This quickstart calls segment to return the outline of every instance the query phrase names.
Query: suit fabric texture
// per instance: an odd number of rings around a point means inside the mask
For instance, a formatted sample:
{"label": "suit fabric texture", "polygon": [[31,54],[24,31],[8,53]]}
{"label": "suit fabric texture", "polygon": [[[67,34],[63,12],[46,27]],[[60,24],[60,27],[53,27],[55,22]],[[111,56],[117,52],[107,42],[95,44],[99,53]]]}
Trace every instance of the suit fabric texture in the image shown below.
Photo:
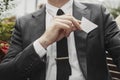
{"label": "suit fabric texture", "polygon": [[[75,42],[77,54],[79,65],[86,80],[112,80],[112,79],[108,71],[108,69],[106,59],[106,50],[110,54],[113,59],[114,63],[120,68],[120,32],[115,22],[111,16],[108,12],[103,6],[99,5],[86,3],[82,3],[74,1],[73,6],[73,16],[78,19],[81,20],[82,16],[88,19],[94,23],[98,25],[98,27],[88,33],[81,31],[78,30],[74,32],[75,38]],[[3,80],[45,80],[46,64],[46,56],[42,57],[41,59],[35,51],[33,46],[33,42],[41,36],[45,31],[45,13],[46,15],[45,8],[46,10],[45,5],[43,5],[40,10],[31,14],[22,17],[16,20],[15,28],[13,32],[13,36],[11,38],[11,45],[8,53],[0,65],[0,79]]]}

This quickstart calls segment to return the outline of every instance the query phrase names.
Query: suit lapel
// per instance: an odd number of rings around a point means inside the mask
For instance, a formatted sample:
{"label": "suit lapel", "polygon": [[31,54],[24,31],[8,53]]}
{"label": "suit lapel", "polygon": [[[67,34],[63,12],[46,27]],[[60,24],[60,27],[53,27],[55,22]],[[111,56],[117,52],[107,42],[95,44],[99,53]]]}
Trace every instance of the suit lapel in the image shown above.
{"label": "suit lapel", "polygon": [[[86,54],[87,51],[86,50],[87,46],[86,48],[87,44],[86,45],[87,41],[86,43],[87,39],[87,33],[86,32],[77,30],[77,31],[74,32],[75,38],[76,49],[79,63],[81,69],[85,78],[87,78],[87,59],[86,61],[87,57],[87,52]],[[90,10],[87,9],[87,7],[79,2],[74,1],[73,8],[73,16],[78,19],[81,20],[82,16],[88,19],[90,19]]]}
{"label": "suit lapel", "polygon": [[40,37],[45,31],[46,26],[45,28],[46,21],[45,18],[46,20],[46,16],[45,13],[46,15],[45,9],[45,5],[44,5],[40,8],[41,9],[36,12],[32,14],[34,15],[32,15],[33,17],[33,22],[34,20],[33,24],[34,22],[33,26],[34,24],[33,28],[32,32],[34,33],[32,33],[33,35],[31,40],[33,41]]}

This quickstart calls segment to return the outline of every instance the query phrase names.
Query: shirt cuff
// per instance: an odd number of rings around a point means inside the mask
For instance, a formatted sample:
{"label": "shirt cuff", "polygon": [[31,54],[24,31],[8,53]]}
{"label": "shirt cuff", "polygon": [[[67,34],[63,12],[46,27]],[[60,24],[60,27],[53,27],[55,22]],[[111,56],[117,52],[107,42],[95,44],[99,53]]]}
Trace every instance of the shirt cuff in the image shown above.
{"label": "shirt cuff", "polygon": [[34,40],[33,46],[35,50],[36,53],[41,57],[43,57],[46,53],[47,52],[39,42],[37,39],[35,42]]}

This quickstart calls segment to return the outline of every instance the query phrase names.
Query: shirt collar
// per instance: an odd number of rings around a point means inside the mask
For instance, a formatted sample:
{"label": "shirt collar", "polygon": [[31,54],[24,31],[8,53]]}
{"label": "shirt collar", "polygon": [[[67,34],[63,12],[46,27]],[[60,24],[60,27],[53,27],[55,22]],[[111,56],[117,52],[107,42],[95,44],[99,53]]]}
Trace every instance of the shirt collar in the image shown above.
{"label": "shirt collar", "polygon": [[[46,5],[46,13],[47,11],[50,15],[55,16],[56,16],[56,14],[59,8],[52,5],[47,2]],[[63,12],[69,14],[69,10],[73,9],[72,8],[73,2],[73,0],[69,0],[67,3],[60,8],[61,10],[62,8]]]}

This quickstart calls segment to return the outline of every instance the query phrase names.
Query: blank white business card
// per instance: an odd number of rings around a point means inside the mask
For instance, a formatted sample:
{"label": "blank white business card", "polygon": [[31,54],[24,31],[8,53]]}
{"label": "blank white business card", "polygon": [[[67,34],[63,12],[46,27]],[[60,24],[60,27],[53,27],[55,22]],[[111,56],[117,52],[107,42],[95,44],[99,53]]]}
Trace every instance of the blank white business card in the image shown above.
{"label": "blank white business card", "polygon": [[95,24],[89,20],[84,17],[82,17],[81,22],[81,26],[80,24],[81,29],[87,33],[88,33],[94,29],[98,27],[99,26]]}

